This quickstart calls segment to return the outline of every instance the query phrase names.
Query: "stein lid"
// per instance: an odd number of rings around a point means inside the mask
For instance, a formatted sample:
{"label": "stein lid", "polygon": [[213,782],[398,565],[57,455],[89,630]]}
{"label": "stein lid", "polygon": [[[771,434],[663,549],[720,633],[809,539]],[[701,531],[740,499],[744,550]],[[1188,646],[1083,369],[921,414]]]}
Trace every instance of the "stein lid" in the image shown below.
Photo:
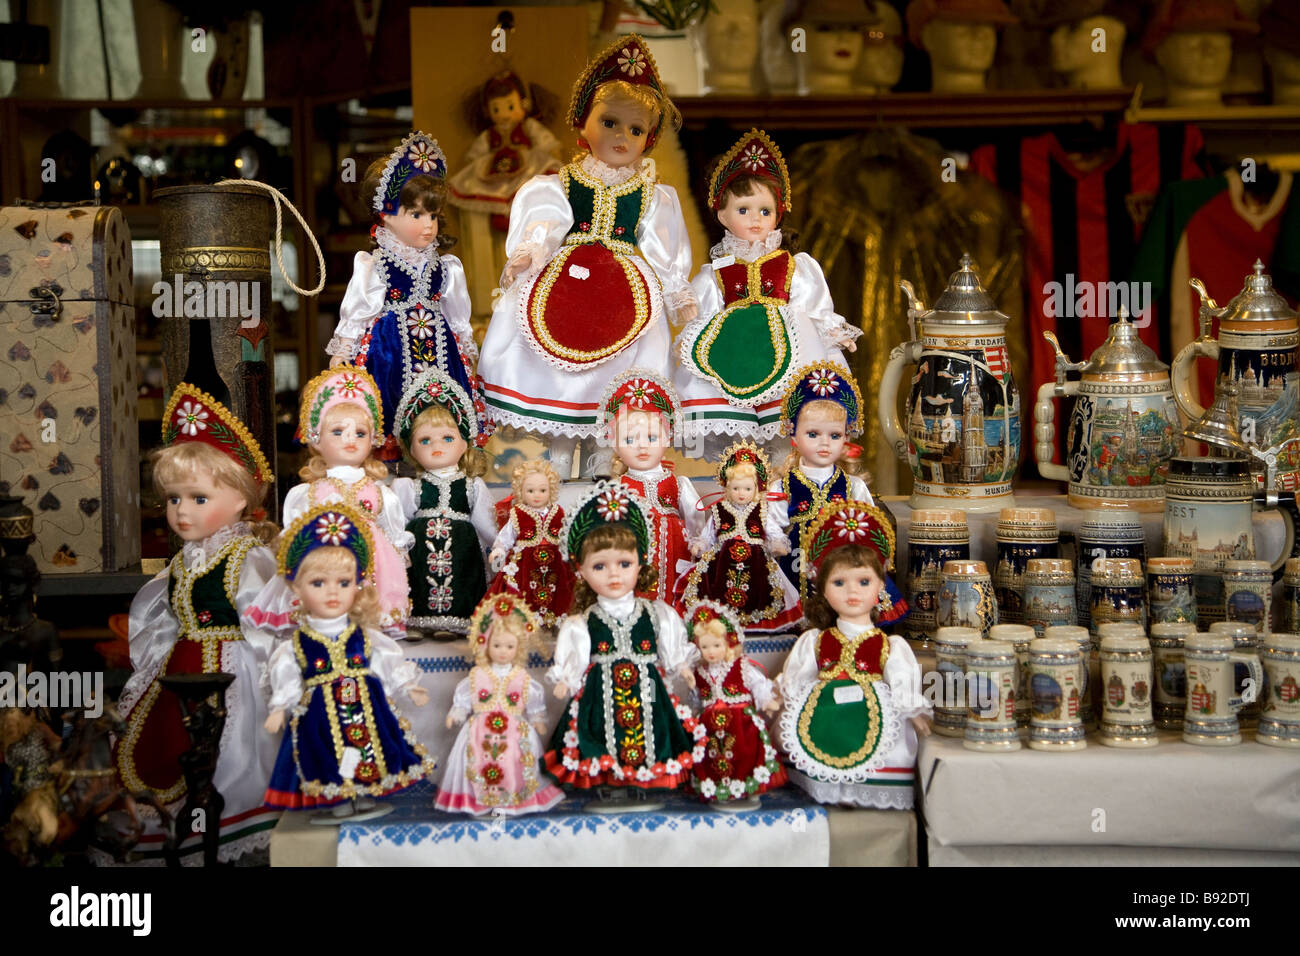
{"label": "stein lid", "polygon": [[1271,277],[1264,272],[1264,264],[1257,258],[1253,268],[1253,274],[1247,276],[1242,291],[1225,305],[1219,315],[1220,322],[1296,322],[1300,315],[1289,306],[1284,298],[1274,290]]}
{"label": "stein lid", "polygon": [[966,253],[961,257],[959,270],[951,274],[947,288],[940,294],[931,310],[918,318],[924,322],[947,324],[1005,326],[1009,321],[1009,317],[998,310],[993,298],[983,288],[970,255]]}
{"label": "stein lid", "polygon": [[1031,654],[1077,654],[1081,651],[1078,642],[1064,638],[1044,636],[1036,639],[1031,642],[1029,650]]}
{"label": "stein lid", "polygon": [[1141,340],[1137,328],[1130,322],[1127,308],[1122,306],[1118,309],[1116,321],[1110,326],[1108,337],[1094,352],[1082,370],[1084,375],[1093,374],[1120,375],[1169,371],[1169,365],[1159,359],[1155,351]]}
{"label": "stein lid", "polygon": [[1044,638],[1057,638],[1073,640],[1078,643],[1087,643],[1091,641],[1091,635],[1087,627],[1079,625],[1049,625],[1044,632]]}
{"label": "stein lid", "polygon": [[1039,574],[1073,574],[1074,570],[1072,559],[1054,558],[1031,558],[1026,561],[1024,575]]}

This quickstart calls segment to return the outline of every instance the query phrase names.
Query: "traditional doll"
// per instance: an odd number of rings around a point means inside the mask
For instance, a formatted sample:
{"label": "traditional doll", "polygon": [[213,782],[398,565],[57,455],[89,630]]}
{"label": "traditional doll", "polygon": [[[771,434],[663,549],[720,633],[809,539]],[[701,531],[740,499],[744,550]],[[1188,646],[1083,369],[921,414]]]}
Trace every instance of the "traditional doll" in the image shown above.
{"label": "traditional doll", "polygon": [[[132,601],[129,618],[129,642],[133,671],[118,701],[127,730],[117,741],[116,760],[123,785],[131,792],[148,792],[171,810],[179,809],[187,794],[179,758],[191,747],[179,700],[158,681],[163,676],[222,672],[235,676],[225,695],[227,712],[213,784],[224,798],[219,858],[230,860],[268,841],[275,815],[259,812],[275,758],[275,743],[257,731],[268,712],[260,681],[274,640],[268,632],[242,623],[240,617],[275,574],[275,555],[266,545],[279,529],[264,520],[261,505],[275,478],[259,447],[243,423],[213,397],[184,382],[175,388],[162,415],[163,446],[151,454],[154,485],[165,500],[168,525],[185,544],[165,569],[143,586]],[[150,821],[149,832],[161,833],[158,823]]]}
{"label": "traditional doll", "polygon": [[906,640],[884,634],[872,620],[878,605],[884,607],[884,582],[894,551],[894,532],[884,512],[863,502],[849,501],[829,504],[814,523],[812,537],[817,543],[809,557],[816,577],[805,611],[814,627],[800,636],[786,661],[778,682],[785,706],[779,722],[779,741],[788,761],[790,779],[819,802],[882,808],[911,809],[918,735],[928,735],[931,707],[921,694],[921,670]]}
{"label": "traditional doll", "polygon": [[[399,640],[405,633],[410,604],[406,556],[415,540],[407,530],[407,513],[387,483],[388,469],[375,455],[385,439],[379,388],[365,369],[341,365],[318,374],[303,388],[299,428],[310,449],[310,460],[298,473],[305,483],[294,486],[285,497],[282,518],[287,526],[315,505],[342,502],[364,516],[375,545],[371,554],[373,580],[380,603],[380,626]],[[279,581],[256,601],[264,616],[259,623],[278,630],[287,628],[284,599],[289,590]]]}
{"label": "traditional doll", "polygon": [[550,439],[551,457],[562,479],[569,477],[574,443],[554,439],[598,438],[604,431],[599,397],[612,377],[638,365],[668,377],[670,335],[665,306],[679,322],[694,319],[697,310],[689,282],[691,252],[678,198],[673,188],[656,184],[653,162],[641,157],[653,147],[664,123],[677,124],[680,117],[665,93],[649,53],[640,37],[629,35],[609,47],[577,78],[567,120],[579,134],[582,158],[563,167],[557,175],[537,176],[520,188],[512,207],[502,288],[484,341],[480,369],[492,418]]}
{"label": "traditional doll", "polygon": [[496,537],[489,556],[491,566],[500,568],[487,590],[489,594],[508,593],[520,595],[547,628],[553,628],[571,605],[574,581],[572,570],[563,559],[560,542],[565,512],[558,503],[559,479],[553,467],[546,460],[532,460],[517,465],[512,471],[512,495],[509,518]]}
{"label": "traditional doll", "polygon": [[768,462],[762,450],[749,441],[728,447],[715,477],[724,490],[721,497],[709,507],[707,520],[693,548],[699,558],[688,574],[681,603],[689,609],[702,601],[715,600],[735,613],[745,630],[774,632],[788,627],[801,619],[798,595],[770,554],[786,545],[784,534],[768,538],[767,511]]}
{"label": "traditional doll", "polygon": [[548,773],[559,782],[580,789],[609,786],[637,791],[673,789],[688,779],[693,762],[703,758],[704,730],[665,685],[665,674],[679,675],[690,684],[698,652],[688,641],[682,620],[668,604],[639,597],[637,592],[653,591],[655,571],[647,559],[652,550],[653,531],[644,507],[619,483],[600,482],[575,508],[566,526],[565,543],[567,558],[576,564],[579,577],[573,611],[559,626],[553,666],[547,675],[558,699],[572,698],[553,734],[544,762]]}
{"label": "traditional doll", "polygon": [[541,737],[547,731],[545,690],[526,671],[527,653],[540,633],[541,623],[521,597],[509,594],[489,595],[474,611],[468,645],[474,665],[469,675],[457,685],[445,726],[463,725],[452,747],[435,805],[438,809],[455,812],[513,815],[544,811],[563,800],[563,792],[540,773]]}
{"label": "traditional doll", "polygon": [[672,463],[664,460],[673,440],[674,428],[680,421],[680,405],[667,379],[647,369],[633,368],[611,380],[601,400],[615,454],[613,472],[647,507],[646,517],[654,529],[654,544],[648,558],[657,575],[657,587],[652,597],[671,603],[685,584],[683,576],[691,567],[689,540],[699,523],[698,494],[691,480],[674,475]]}
{"label": "traditional doll", "polygon": [[376,628],[380,603],[368,575],[375,544],[369,521],[346,504],[315,505],[284,530],[278,553],[278,569],[299,600],[296,627],[290,639],[279,643],[267,666],[272,696],[263,736],[280,740],[279,753],[265,799],[268,806],[294,810],[333,807],[333,818],[376,816],[391,809],[376,807],[372,798],[390,795],[433,773],[435,765],[392,700],[402,690],[417,707],[426,705],[429,693],[418,684],[418,668],[405,658],[398,644]]}
{"label": "traditional doll", "polygon": [[472,444],[479,425],[472,401],[458,384],[434,368],[418,377],[399,403],[394,430],[406,455],[423,470],[418,478],[397,478],[392,486],[410,520],[406,528],[414,540],[409,574],[413,604],[410,626],[424,630],[462,635],[468,630],[470,615],[486,592],[485,551],[497,533],[492,498],[481,476],[488,471],[487,454]]}
{"label": "traditional doll", "polygon": [[701,657],[695,668],[695,688],[701,707],[699,719],[707,735],[705,758],[694,764],[692,788],[705,800],[727,810],[756,808],[759,795],[786,783],[786,772],[779,762],[765,719],[758,711],[774,714],[780,706],[775,686],[754,664],[743,658],[742,627],[733,610],[713,601],[704,601],[692,607],[686,617],[686,628]]}
{"label": "traditional doll", "polygon": [[710,177],[708,201],[725,230],[722,241],[709,251],[713,263],[703,266],[692,285],[700,306],[700,315],[684,328],[676,346],[682,364],[673,380],[689,414],[685,427],[687,436],[740,435],[761,443],[774,439],[779,431],[781,400],[802,364],[832,362],[845,367],[841,346],[855,351],[854,339],[861,333],[835,312],[828,287],[818,263],[805,253],[793,254],[779,224],[792,205],[788,171],[778,149],[762,130],[752,129],[725,154]]}
{"label": "traditional doll", "polygon": [[[446,170],[445,158],[433,138],[415,131],[388,158],[372,163],[362,181],[362,193],[374,211],[376,251],[356,253],[353,273],[339,310],[339,322],[326,350],[332,356],[331,365],[352,364],[363,366],[378,384],[383,422],[393,423],[397,402],[418,375],[429,368],[439,368],[480,403],[479,384],[473,374],[477,352],[470,323],[471,309],[464,271],[456,256],[439,254],[455,241],[441,232]],[[400,457],[393,435],[379,435],[378,458],[394,462]],[[489,433],[474,436],[485,444]]]}

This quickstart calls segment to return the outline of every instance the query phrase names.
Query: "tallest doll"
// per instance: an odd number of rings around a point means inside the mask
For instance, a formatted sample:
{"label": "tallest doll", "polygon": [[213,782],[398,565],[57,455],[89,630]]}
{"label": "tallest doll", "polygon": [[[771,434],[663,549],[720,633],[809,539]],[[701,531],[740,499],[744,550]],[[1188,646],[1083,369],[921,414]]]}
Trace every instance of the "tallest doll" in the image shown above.
{"label": "tallest doll", "polygon": [[670,316],[681,324],[694,318],[698,309],[689,282],[692,255],[676,190],[657,183],[654,162],[647,158],[666,122],[677,126],[681,117],[663,90],[654,62],[640,37],[628,36],[608,47],[577,79],[567,116],[583,152],[556,175],[535,176],[519,190],[511,209],[502,286],[484,342],[479,366],[492,419],[531,432],[550,445],[552,462],[563,479],[568,477],[578,439],[594,439],[606,431],[599,400],[611,380],[634,366],[669,375]]}

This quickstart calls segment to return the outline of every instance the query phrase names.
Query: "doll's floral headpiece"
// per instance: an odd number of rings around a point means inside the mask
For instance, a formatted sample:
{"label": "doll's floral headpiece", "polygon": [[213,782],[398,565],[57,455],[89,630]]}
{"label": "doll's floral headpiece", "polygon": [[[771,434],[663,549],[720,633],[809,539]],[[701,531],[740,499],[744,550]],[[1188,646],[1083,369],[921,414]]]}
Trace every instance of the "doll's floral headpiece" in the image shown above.
{"label": "doll's floral headpiece", "polygon": [[641,36],[633,34],[619,39],[603,50],[576,79],[566,119],[572,128],[579,129],[585,124],[594,101],[596,90],[604,83],[621,80],[633,85],[648,87],[663,103],[665,108],[659,111],[659,120],[647,136],[646,151],[653,147],[661,131],[665,118],[672,106],[658,74],[654,59]]}
{"label": "doll's floral headpiece", "polygon": [[756,176],[767,182],[782,213],[791,211],[791,189],[787,167],[778,148],[764,131],[754,128],[742,137],[722,158],[715,168],[709,184],[708,200],[711,208],[716,211],[722,208],[722,195],[733,181],[742,176]]}
{"label": "doll's floral headpiece", "polygon": [[622,409],[660,413],[666,420],[671,433],[680,415],[680,403],[674,388],[666,378],[649,369],[634,367],[615,377],[606,387],[602,401],[602,407],[611,425]]}
{"label": "doll's floral headpiece", "polygon": [[419,131],[413,131],[391,154],[385,166],[372,201],[373,208],[378,214],[395,215],[399,209],[401,191],[408,181],[415,176],[427,175],[440,180],[446,178],[447,166],[445,156],[434,139]]}
{"label": "doll's floral headpiece", "polygon": [[257,441],[242,421],[208,393],[188,383],[179,383],[172,392],[162,418],[162,441],[167,446],[190,442],[208,445],[225,454],[246,470],[263,486],[274,482],[274,474]]}
{"label": "doll's floral headpiece", "polygon": [[644,565],[654,549],[654,532],[646,517],[647,505],[625,485],[617,481],[600,481],[587,493],[567,515],[561,534],[566,560],[577,561],[583,542],[592,531],[601,526],[614,523],[626,525],[636,537],[638,556]]}
{"label": "doll's floral headpiece", "polygon": [[793,435],[800,411],[807,403],[819,400],[830,400],[842,406],[846,414],[846,427],[850,437],[858,435],[861,431],[860,412],[862,405],[862,397],[856,381],[842,366],[832,363],[822,362],[805,366],[795,376],[782,401],[781,433],[785,435]]}
{"label": "doll's floral headpiece", "polygon": [[286,580],[292,581],[306,556],[319,547],[342,547],[352,552],[356,559],[358,583],[369,578],[374,547],[368,522],[350,507],[336,503],[314,506],[293,522],[283,533],[277,557],[279,571]]}
{"label": "doll's floral headpiece", "polygon": [[767,456],[755,443],[749,440],[744,440],[730,446],[725,450],[723,460],[716,473],[716,481],[725,488],[730,473],[737,464],[754,464],[759,494],[767,485],[770,468]]}
{"label": "doll's floral headpiece", "polygon": [[[807,557],[810,567],[810,576],[815,577],[827,557],[838,548],[848,545],[860,545],[876,553],[886,573],[884,583],[885,587],[876,620],[881,624],[896,623],[909,613],[909,607],[892,579],[893,560],[896,549],[896,540],[893,526],[882,508],[860,501],[833,501],[824,506],[810,526],[807,538]],[[887,593],[889,601],[882,600]]]}
{"label": "doll's floral headpiece", "polygon": [[341,365],[322,372],[309,381],[302,391],[299,428],[306,442],[314,445],[320,438],[322,421],[329,410],[338,405],[348,403],[357,405],[367,410],[370,416],[372,446],[379,447],[385,441],[382,407],[379,388],[367,370],[355,366]]}
{"label": "doll's floral headpiece", "polygon": [[514,617],[520,619],[523,625],[524,635],[520,642],[519,652],[526,655],[531,645],[539,636],[542,625],[536,614],[521,597],[508,593],[487,594],[471,615],[468,637],[469,653],[473,658],[486,653],[489,633],[496,622]]}
{"label": "doll's floral headpiece", "polygon": [[718,602],[710,600],[703,600],[692,607],[686,618],[686,628],[690,641],[695,642],[697,626],[713,620],[721,620],[724,626],[726,642],[729,648],[742,646],[744,630],[734,610]]}
{"label": "doll's floral headpiece", "polygon": [[394,429],[402,446],[409,452],[411,436],[415,422],[421,413],[435,405],[443,405],[452,416],[462,437],[469,443],[473,444],[478,428],[474,405],[462,387],[438,368],[430,368],[418,376],[403,395],[395,411]]}

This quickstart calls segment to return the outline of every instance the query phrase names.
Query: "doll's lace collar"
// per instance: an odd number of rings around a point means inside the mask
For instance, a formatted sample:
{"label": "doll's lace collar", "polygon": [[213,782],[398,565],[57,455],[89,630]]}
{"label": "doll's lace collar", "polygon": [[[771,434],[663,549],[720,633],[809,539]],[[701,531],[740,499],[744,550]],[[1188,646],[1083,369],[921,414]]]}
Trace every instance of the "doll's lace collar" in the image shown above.
{"label": "doll's lace collar", "polygon": [[778,249],[781,243],[782,235],[780,229],[775,229],[763,239],[751,242],[725,231],[722,241],[710,249],[710,258],[717,259],[730,255],[747,262],[751,262]]}
{"label": "doll's lace collar", "polygon": [[627,475],[632,478],[648,485],[656,483],[669,473],[669,469],[661,463],[650,469],[646,470],[633,469],[629,467],[627,471]]}
{"label": "doll's lace collar", "polygon": [[422,250],[403,243],[391,230],[381,226],[375,229],[374,237],[378,246],[398,259],[407,264],[418,269],[431,261],[436,252],[437,246],[436,240]]}
{"label": "doll's lace collar", "polygon": [[598,594],[597,602],[602,609],[617,619],[623,619],[630,615],[635,606],[636,598],[634,590],[618,598],[609,598]]}
{"label": "doll's lace collar", "polygon": [[623,184],[642,172],[644,167],[643,163],[652,161],[648,160],[623,167],[612,167],[597,158],[589,153],[580,164],[583,171],[588,175],[599,180],[603,184],[607,186],[615,186]]}
{"label": "doll's lace collar", "polygon": [[220,550],[236,538],[241,537],[250,533],[249,525],[242,521],[238,521],[219,530],[201,541],[186,542],[182,549],[182,559],[187,570],[207,565]]}

